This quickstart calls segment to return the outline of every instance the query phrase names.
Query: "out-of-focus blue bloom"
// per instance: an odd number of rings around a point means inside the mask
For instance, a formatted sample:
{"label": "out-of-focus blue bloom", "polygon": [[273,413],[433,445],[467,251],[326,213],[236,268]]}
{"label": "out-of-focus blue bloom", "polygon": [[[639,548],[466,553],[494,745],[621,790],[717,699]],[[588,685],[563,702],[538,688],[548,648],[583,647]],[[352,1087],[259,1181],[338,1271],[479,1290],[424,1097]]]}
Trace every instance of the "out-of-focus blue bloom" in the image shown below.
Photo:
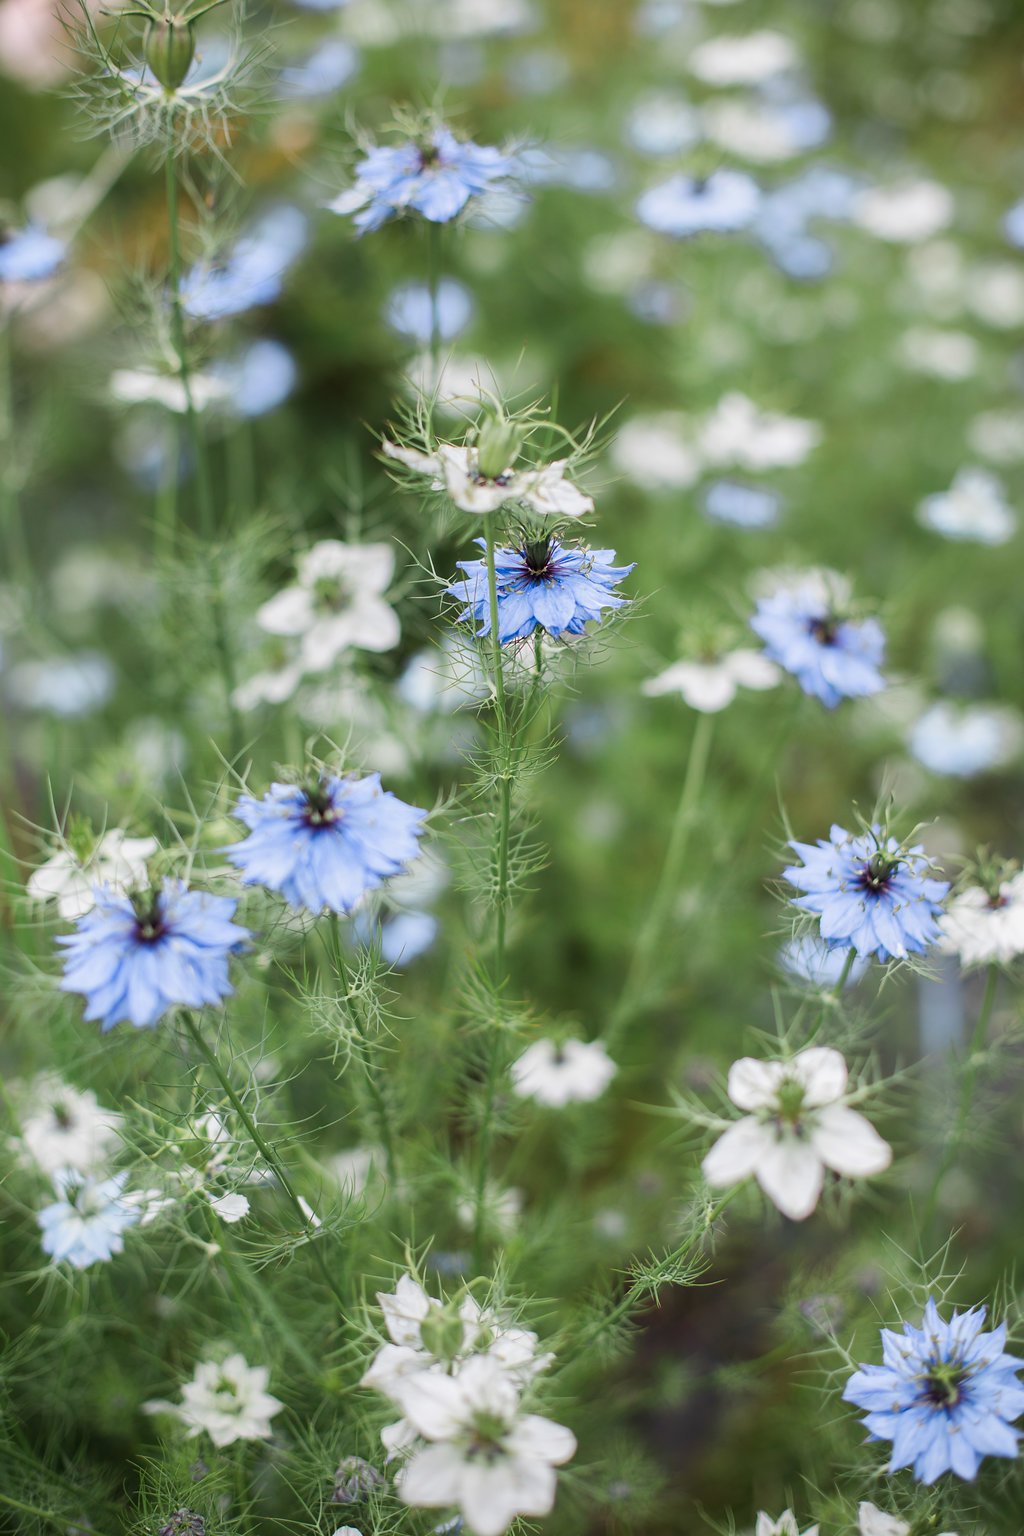
{"label": "out-of-focus blue bloom", "polygon": [[67,1260],[75,1269],[84,1269],[96,1262],[105,1261],[124,1250],[123,1232],[140,1221],[142,1207],[139,1202],[129,1203],[123,1198],[127,1174],[123,1172],[101,1181],[68,1169],[62,1169],[54,1177],[55,1186],[62,1198],[39,1211],[37,1221],[42,1233],[42,1250],[57,1263]]}
{"label": "out-of-focus blue bloom", "polygon": [[984,1456],[1017,1457],[1019,1434],[1010,1424],[1024,1411],[1024,1388],[1016,1377],[1024,1361],[1004,1352],[1006,1325],[983,1333],[986,1307],[977,1307],[943,1321],[933,1299],[929,1298],[920,1329],[904,1321],[902,1335],[890,1329],[880,1330],[884,1365],[864,1365],[849,1378],[842,1398],[865,1411],[869,1441],[892,1441],[890,1472],[910,1466],[917,1481],[930,1485],[946,1471],[973,1481]]}
{"label": "out-of-focus blue bloom", "polygon": [[[386,303],[385,318],[393,329],[425,345],[431,341],[433,328],[432,302],[429,285],[417,282],[401,284],[392,292]],[[469,292],[461,282],[445,277],[438,283],[437,302],[438,329],[441,340],[448,341],[458,335],[470,321],[473,311],[473,302]]]}
{"label": "out-of-focus blue bloom", "polygon": [[349,4],[351,0],[291,0],[295,4],[305,10],[326,12],[340,10]]}
{"label": "out-of-focus blue bloom", "polygon": [[[840,980],[850,951],[840,946],[832,946],[811,934],[797,935],[785,944],[779,954],[780,963],[789,974],[815,987],[826,989],[833,989]],[[869,963],[869,957],[858,956],[851,965],[845,985],[852,986],[863,977]]]}
{"label": "out-of-focus blue bloom", "polygon": [[922,954],[938,938],[937,920],[949,883],[932,878],[932,865],[921,846],[904,848],[892,837],[884,838],[879,830],[854,835],[834,824],[828,840],[819,839],[816,846],[792,840],[789,844],[804,862],[784,869],[784,878],[804,895],[792,899],[795,906],[818,917],[821,938],[834,947],[855,950],[858,956],[876,955],[880,960],[905,958],[910,954]]}
{"label": "out-of-focus blue bloom", "polygon": [[875,618],[856,620],[840,617],[836,604],[845,593],[845,584],[831,573],[811,572],[760,599],[750,625],[765,644],[765,654],[794,676],[805,692],[833,708],[844,698],[868,696],[886,687],[879,668],[884,658],[885,636]]}
{"label": "out-of-focus blue bloom", "polygon": [[1020,716],[1014,711],[1005,707],[982,704],[958,708],[946,701],[939,701],[928,709],[913,726],[909,736],[909,747],[914,756],[933,773],[968,778],[1003,766],[1020,753],[1024,736]]}
{"label": "out-of-focus blue bloom", "polygon": [[61,990],[86,997],[85,1019],[100,1021],[103,1033],[125,1020],[137,1027],[152,1027],[172,1006],[198,1007],[219,1002],[233,991],[228,975],[228,960],[250,938],[249,931],[231,922],[237,906],[236,899],[190,890],[181,880],[165,879],[161,887],[129,897],[103,886],[97,887],[95,905],[77,924],[74,933],[57,937],[66,951]]}
{"label": "out-of-focus blue bloom", "polygon": [[209,370],[211,376],[226,383],[229,391],[224,404],[237,415],[248,418],[260,417],[277,408],[292,392],[298,379],[298,369],[293,356],[283,344],[270,338],[260,338],[233,356],[214,363]]}
{"label": "out-of-focus blue bloom", "polygon": [[0,229],[0,281],[13,282],[31,282],[43,280],[53,275],[64,259],[67,249],[65,243],[36,226],[29,225],[19,230]]}
{"label": "out-of-focus blue bloom", "polygon": [[307,242],[308,222],[301,210],[288,205],[280,205],[267,211],[246,235],[242,236],[222,261],[215,264],[200,264],[192,268],[181,285],[181,301],[184,309],[193,319],[211,321],[238,315],[254,307],[271,303],[280,296],[286,271],[299,257]]}
{"label": "out-of-focus blue bloom", "polygon": [[517,164],[522,180],[533,185],[562,187],[595,194],[608,192],[616,186],[618,178],[615,166],[611,159],[599,150],[581,146],[548,146],[529,148],[520,153]]}
{"label": "out-of-focus blue bloom", "polygon": [[338,214],[354,214],[355,227],[362,232],[377,229],[391,217],[413,211],[432,223],[446,223],[455,218],[472,198],[486,192],[513,172],[515,161],[499,149],[458,141],[448,128],[439,125],[424,142],[371,148],[357,167],[355,184],[326,206]]}
{"label": "out-of-focus blue bloom", "polygon": [[1004,217],[1004,231],[1011,243],[1024,249],[1024,198],[1011,208]]}
{"label": "out-of-focus blue bloom", "polygon": [[249,837],[225,850],[230,861],[240,870],[243,883],[264,885],[281,893],[291,906],[318,913],[327,910],[348,916],[367,893],[401,871],[419,852],[418,841],[426,811],[410,806],[382,788],[379,773],[360,778],[328,776],[309,787],[274,782],[262,800],[245,794],[233,812],[250,830]]}
{"label": "out-of-focus blue bloom", "polygon": [[355,47],[343,39],[331,38],[323,42],[303,59],[282,69],[278,78],[278,89],[284,97],[290,99],[304,99],[330,94],[339,89],[357,73],[360,61],[359,54]]}
{"label": "out-of-focus blue bloom", "polygon": [[648,281],[636,284],[628,293],[627,302],[630,312],[643,323],[654,325],[671,325],[678,322],[686,310],[686,302],[678,288],[667,282]]}
{"label": "out-of-focus blue bloom", "polygon": [[695,107],[680,95],[657,92],[641,98],[632,108],[626,126],[626,136],[632,147],[642,154],[654,156],[672,155],[691,147],[701,139],[702,133],[699,115]]}
{"label": "out-of-focus blue bloom", "polygon": [[831,249],[825,241],[810,233],[809,227],[813,219],[844,223],[851,218],[861,184],[846,172],[834,167],[812,166],[795,178],[766,194],[762,201],[753,231],[785,274],[798,279],[811,280],[822,277],[830,270],[833,258]]}
{"label": "out-of-focus blue bloom", "polygon": [[714,521],[744,528],[763,528],[772,526],[776,522],[782,500],[777,493],[764,487],[736,480],[722,479],[710,483],[702,494],[703,513]]}
{"label": "out-of-focus blue bloom", "polygon": [[387,965],[396,969],[404,968],[429,950],[435,941],[439,928],[438,918],[427,912],[415,911],[404,911],[385,915],[375,923],[358,913],[354,922],[356,938],[365,945],[377,940],[382,958]]}
{"label": "out-of-focus blue bloom", "polygon": [[115,675],[113,665],[107,657],[96,651],[83,651],[66,656],[20,662],[10,669],[7,680],[7,691],[11,701],[20,707],[48,713],[61,718],[75,718],[103,708],[114,692]]}
{"label": "out-of-focus blue bloom", "polygon": [[676,175],[650,189],[641,196],[636,205],[637,215],[647,226],[659,232],[681,238],[705,232],[730,233],[748,228],[756,217],[761,197],[760,189],[751,177],[740,171],[724,168],[712,172],[708,177],[700,179]]}
{"label": "out-of-focus blue bloom", "polygon": [[[502,643],[525,638],[539,628],[556,638],[564,634],[582,634],[588,621],[599,621],[604,610],[624,607],[629,600],[613,591],[620,581],[634,569],[634,565],[615,567],[615,551],[565,546],[550,535],[512,548],[498,549],[495,555],[499,636]],[[457,562],[466,579],[453,583],[446,591],[464,604],[459,620],[479,622],[478,638],[491,634],[490,609],[486,560]],[[475,542],[483,548],[484,539]]]}

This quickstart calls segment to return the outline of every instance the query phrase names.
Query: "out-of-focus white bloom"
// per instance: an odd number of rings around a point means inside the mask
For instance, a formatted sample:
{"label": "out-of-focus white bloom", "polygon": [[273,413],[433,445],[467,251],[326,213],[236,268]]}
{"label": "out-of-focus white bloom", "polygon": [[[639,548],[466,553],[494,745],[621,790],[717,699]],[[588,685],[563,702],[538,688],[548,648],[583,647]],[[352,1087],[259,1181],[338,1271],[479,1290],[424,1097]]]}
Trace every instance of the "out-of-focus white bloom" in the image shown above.
{"label": "out-of-focus white bloom", "polygon": [[62,1168],[74,1168],[85,1174],[93,1174],[107,1163],[118,1142],[123,1116],[100,1105],[93,1091],[75,1089],[51,1073],[35,1078],[18,1094],[21,1135],[11,1141],[12,1148],[50,1176]]}
{"label": "out-of-focus white bloom", "polygon": [[677,691],[691,708],[706,713],[720,712],[732,702],[740,686],[759,691],[777,686],[782,674],[780,669],[760,652],[744,647],[709,660],[682,660],[673,664],[657,676],[644,682],[641,689],[647,696],[658,696]]}
{"label": "out-of-focus white bloom", "polygon": [[188,391],[180,375],[162,373],[155,369],[139,368],[130,370],[124,369],[115,371],[110,380],[110,393],[114,400],[126,404],[157,404],[177,414],[184,414],[188,409],[190,400],[193,410],[202,411],[213,403],[229,398],[230,384],[228,380],[198,373],[189,374]]}
{"label": "out-of-focus white bloom", "polygon": [[556,1493],[555,1467],[569,1460],[576,1451],[576,1439],[567,1428],[545,1418],[521,1412],[519,1388],[495,1359],[481,1356],[469,1361],[455,1377],[432,1371],[411,1378],[403,1393],[403,1408],[416,1433],[429,1443],[414,1452],[401,1471],[398,1487],[403,1500],[414,1507],[457,1506],[470,1530],[478,1536],[500,1536],[518,1514],[536,1518],[550,1513]]}
{"label": "out-of-focus white bloom", "polygon": [[977,372],[980,356],[977,340],[967,332],[952,329],[944,330],[921,327],[911,327],[900,338],[898,353],[899,359],[908,369],[955,383],[971,377]]}
{"label": "out-of-focus white bloom", "polygon": [[412,656],[396,685],[396,692],[401,700],[419,713],[449,714],[464,706],[476,703],[489,693],[489,682],[480,661],[479,649],[474,645],[471,650],[456,636],[449,634],[443,638],[440,645],[417,652]]}
{"label": "out-of-focus white bloom", "polygon": [[[324,672],[346,649],[355,648],[381,652],[392,649],[400,639],[400,624],[394,611],[382,595],[393,578],[395,559],[392,547],[386,544],[348,544],[333,539],[320,541],[297,559],[297,584],[284,589],[257,610],[257,622],[267,633],[297,638],[300,642],[298,665],[305,672]],[[290,679],[287,667],[275,676],[285,685]],[[275,674],[262,674],[265,698],[269,678]]]}
{"label": "out-of-focus white bloom", "polygon": [[754,402],[738,391],[725,395],[705,419],[699,437],[699,449],[709,462],[716,465],[735,465],[757,471],[800,465],[822,438],[822,429],[817,422],[761,410]]}
{"label": "out-of-focus white bloom", "polygon": [[560,1108],[572,1102],[588,1102],[601,1097],[618,1070],[600,1041],[585,1042],[571,1039],[560,1042],[542,1039],[533,1043],[512,1065],[513,1092],[520,1098],[530,1098],[545,1106]]}
{"label": "out-of-focus white bloom", "polygon": [[757,164],[770,164],[785,161],[817,145],[827,137],[831,119],[822,104],[811,100],[796,104],[726,98],[708,101],[702,109],[701,116],[706,138],[736,156]]}
{"label": "out-of-focus white bloom", "polygon": [[786,1062],[743,1058],[732,1065],[728,1079],[728,1096],[737,1107],[748,1112],[719,1138],[705,1158],[701,1168],[712,1188],[724,1188],[754,1175],[764,1192],[783,1214],[795,1221],[806,1219],[818,1204],[826,1168],[848,1177],[866,1177],[882,1172],[891,1162],[891,1150],[865,1118],[846,1103],[847,1069],[841,1053],[829,1047],[810,1047]]}
{"label": "out-of-focus white bloom", "polygon": [[694,106],[678,95],[665,92],[655,92],[643,96],[632,108],[626,126],[626,138],[640,153],[652,155],[676,154],[697,142],[701,135],[700,117]]}
{"label": "out-of-focus white bloom", "polygon": [[386,1161],[381,1149],[370,1146],[358,1146],[332,1155],[327,1161],[326,1166],[328,1172],[348,1198],[353,1199],[362,1195],[374,1179],[378,1177]]}
{"label": "out-of-focus white bloom", "polygon": [[[507,1240],[517,1230],[522,1213],[524,1199],[522,1190],[516,1187],[505,1187],[489,1183],[486,1189],[484,1202],[485,1224],[503,1240]],[[476,1207],[473,1199],[465,1198],[456,1202],[455,1215],[461,1226],[468,1231],[472,1231],[475,1225]]]}
{"label": "out-of-focus white bloom", "polygon": [[237,686],[232,695],[232,702],[235,708],[245,713],[255,709],[264,704],[276,705],[284,702],[293,696],[304,677],[303,666],[297,661],[285,661],[281,665],[267,669],[254,675]]}
{"label": "out-of-focus white bloom", "polygon": [[59,718],[75,718],[102,708],[111,698],[114,688],[114,668],[106,656],[96,651],[82,651],[65,656],[21,662],[11,668],[6,679],[9,698],[19,707],[51,714]]}
{"label": "out-of-focus white bloom", "polygon": [[[809,933],[792,938],[782,948],[779,954],[780,963],[789,974],[815,987],[831,990],[839,983],[849,957],[849,950],[830,945],[815,934]],[[855,985],[863,976],[870,964],[870,956],[856,955],[844,981],[847,987]]]}
{"label": "out-of-focus white bloom", "polygon": [[999,545],[1008,541],[1017,529],[1016,515],[1006,500],[1005,487],[991,471],[975,467],[965,467],[958,472],[949,491],[929,496],[920,503],[917,512],[918,520],[925,526],[951,540],[974,541],[990,545]]}
{"label": "out-of-focus white bloom", "polygon": [[76,921],[93,908],[95,887],[102,884],[122,893],[147,882],[147,861],[157,853],[159,845],[155,838],[130,838],[122,829],[114,828],[103,834],[87,857],[81,861],[69,847],[61,848],[30,875],[27,886],[29,896],[37,900],[56,900],[60,916],[67,921]]}
{"label": "out-of-focus white bloom", "polygon": [[967,306],[980,321],[996,329],[1018,329],[1024,322],[1024,273],[1018,265],[1007,262],[994,262],[977,266],[971,270],[965,295]]}
{"label": "out-of-focus white bloom", "polygon": [[[797,1520],[792,1511],[787,1509],[778,1519],[774,1519],[764,1511],[758,1512],[754,1536],[801,1536]],[[816,1524],[804,1531],[803,1536],[819,1536],[819,1526]]]}
{"label": "out-of-focus white bloom", "polygon": [[694,484],[701,472],[701,460],[687,439],[688,419],[681,413],[665,412],[652,415],[638,416],[625,423],[618,433],[611,447],[611,459],[616,469],[643,488],[655,490],[666,489],[684,490]]}
{"label": "out-of-focus white bloom", "polygon": [[[909,1523],[898,1517],[880,1510],[872,1502],[864,1501],[858,1505],[858,1526],[859,1536],[911,1536],[911,1527]],[[946,1531],[940,1536],[957,1536],[954,1532]]]}
{"label": "out-of-focus white bloom", "polygon": [[968,424],[968,441],[972,451],[982,457],[999,464],[1012,464],[1024,460],[1024,412],[1018,408],[1010,408],[982,412]]}
{"label": "out-of-focus white bloom", "polygon": [[1004,766],[1018,756],[1024,746],[1024,721],[1013,707],[984,704],[957,706],[947,701],[939,701],[928,709],[911,729],[907,743],[918,761],[934,773],[966,778]]}
{"label": "out-of-focus white bloom", "polygon": [[894,243],[918,243],[932,238],[952,222],[955,204],[951,192],[941,184],[925,178],[871,188],[861,193],[855,203],[853,215],[854,221],[877,238]]}
{"label": "out-of-focus white bloom", "polygon": [[223,1362],[203,1362],[197,1365],[193,1379],[183,1386],[180,1405],[156,1399],[142,1405],[147,1413],[172,1413],[184,1424],[190,1437],[206,1432],[217,1447],[225,1447],[236,1442],[269,1438],[272,1432],[270,1421],[285,1405],[268,1392],[269,1372],[267,1367],[249,1365],[240,1353],[229,1355]]}
{"label": "out-of-focus white bloom", "polygon": [[688,58],[689,71],[706,84],[716,86],[728,86],[757,84],[798,66],[799,57],[791,40],[777,31],[764,29],[734,36],[721,36],[710,39],[694,48]]}
{"label": "out-of-focus white bloom", "polygon": [[460,510],[481,514],[493,512],[506,505],[520,503],[539,515],[578,518],[594,510],[594,501],[565,477],[567,460],[560,460],[528,470],[519,470],[509,467],[497,475],[489,476],[481,473],[476,448],[468,445],[440,444],[435,454],[426,454],[386,441],[383,445],[385,454],[410,469],[431,477],[432,489],[445,491]]}
{"label": "out-of-focus white bloom", "polygon": [[940,947],[945,953],[956,954],[964,969],[994,963],[1006,965],[1024,953],[1024,873],[1019,873],[1000,883],[996,891],[991,893],[979,885],[971,885],[952,898],[944,915],[939,918]]}

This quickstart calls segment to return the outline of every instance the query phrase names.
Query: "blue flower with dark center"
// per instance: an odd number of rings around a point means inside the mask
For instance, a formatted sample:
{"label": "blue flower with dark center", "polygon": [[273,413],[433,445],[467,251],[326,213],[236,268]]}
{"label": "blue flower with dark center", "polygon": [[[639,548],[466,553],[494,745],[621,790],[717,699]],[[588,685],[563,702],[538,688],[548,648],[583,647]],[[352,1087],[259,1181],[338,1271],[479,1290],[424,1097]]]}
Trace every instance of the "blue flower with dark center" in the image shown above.
{"label": "blue flower with dark center", "polygon": [[849,596],[845,581],[833,572],[812,571],[784,584],[760,600],[750,626],[765,643],[765,654],[795,677],[805,692],[833,708],[844,698],[872,695],[886,686],[879,668],[884,659],[885,635],[876,618],[857,620],[841,616],[840,608]]}
{"label": "blue flower with dark center", "polygon": [[309,785],[273,783],[263,799],[242,795],[233,814],[250,829],[250,836],[226,850],[228,858],[240,870],[243,884],[260,884],[278,892],[294,907],[349,915],[367,893],[402,871],[419,853],[418,841],[426,811],[409,805],[382,788],[379,773],[362,778],[325,776]]}
{"label": "blue flower with dark center", "polygon": [[865,1365],[849,1379],[842,1397],[867,1412],[864,1422],[871,1441],[890,1440],[893,1446],[889,1472],[911,1466],[918,1481],[930,1485],[946,1470],[973,1481],[984,1456],[1017,1457],[1019,1433],[1010,1425],[1024,1410],[1024,1388],[1016,1377],[1024,1361],[1004,1352],[1005,1326],[982,1333],[987,1310],[983,1306],[953,1315],[948,1323],[943,1321],[933,1300],[929,1298],[920,1329],[904,1322],[902,1336],[891,1330],[881,1329],[884,1365]]}
{"label": "blue flower with dark center", "polygon": [[13,230],[0,228],[0,281],[19,282],[41,281],[53,275],[64,259],[67,251],[65,243],[32,224],[21,229]]}
{"label": "blue flower with dark center", "polygon": [[84,1269],[96,1262],[105,1261],[123,1250],[125,1230],[139,1222],[143,1209],[139,1200],[131,1203],[123,1196],[127,1175],[124,1171],[102,1181],[80,1174],[71,1168],[56,1172],[54,1180],[60,1199],[39,1211],[37,1221],[42,1233],[42,1249],[56,1263],[66,1261],[77,1269]]}
{"label": "blue flower with dark center", "polygon": [[327,205],[332,212],[355,215],[354,222],[359,231],[375,230],[392,217],[411,211],[434,223],[448,223],[460,213],[471,198],[491,190],[495,183],[511,175],[517,162],[497,148],[459,141],[445,126],[437,126],[423,141],[371,148],[357,167],[355,184]]}
{"label": "blue flower with dark center", "polygon": [[[582,546],[564,546],[552,535],[523,541],[518,547],[497,549],[495,556],[499,638],[502,643],[525,638],[539,628],[556,638],[564,634],[580,635],[589,621],[599,621],[604,610],[624,607],[629,600],[613,590],[635,566],[614,566],[615,550],[590,550]],[[454,582],[446,591],[465,605],[458,620],[478,622],[477,636],[482,638],[492,632],[486,561],[457,562],[466,579]],[[474,541],[483,548],[483,539]]]}
{"label": "blue flower with dark center", "polygon": [[186,275],[180,290],[182,308],[195,320],[213,321],[241,314],[255,307],[274,302],[280,296],[286,271],[298,258],[306,244],[308,229],[307,217],[297,208],[285,204],[268,210],[220,262],[198,264]]}
{"label": "blue flower with dark center", "polygon": [[637,202],[636,214],[649,228],[679,238],[705,233],[734,233],[750,226],[758,212],[761,196],[760,189],[751,177],[740,171],[725,168],[714,171],[704,179],[676,175],[646,191]]}
{"label": "blue flower with dark center", "polygon": [[821,937],[831,946],[855,951],[858,956],[878,955],[879,960],[904,959],[911,953],[923,953],[938,937],[937,921],[949,883],[931,877],[932,866],[922,847],[903,848],[894,837],[883,838],[879,828],[855,836],[839,826],[832,826],[829,841],[819,839],[816,845],[790,841],[803,863],[783,870],[786,881],[806,894],[792,900],[794,905],[819,917]]}
{"label": "blue flower with dark center", "polygon": [[126,896],[102,886],[97,888],[95,905],[78,923],[74,933],[57,938],[66,950],[61,990],[86,997],[86,1020],[99,1020],[104,1033],[123,1020],[141,1028],[154,1025],[172,1006],[198,1007],[219,1002],[233,991],[228,976],[228,960],[250,938],[249,931],[231,922],[237,906],[235,899],[189,890],[181,880],[165,879],[161,887]]}

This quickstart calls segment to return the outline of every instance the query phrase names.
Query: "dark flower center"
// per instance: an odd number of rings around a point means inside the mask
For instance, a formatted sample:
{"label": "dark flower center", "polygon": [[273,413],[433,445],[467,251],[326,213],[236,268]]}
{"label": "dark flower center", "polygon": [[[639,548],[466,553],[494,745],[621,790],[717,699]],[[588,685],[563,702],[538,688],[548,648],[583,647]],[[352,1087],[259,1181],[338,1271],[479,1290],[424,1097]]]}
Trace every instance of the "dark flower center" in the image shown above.
{"label": "dark flower center", "polygon": [[305,790],[306,805],[303,814],[303,818],[307,826],[317,830],[332,827],[341,819],[342,813],[334,806],[328,789],[323,785],[310,787]]}
{"label": "dark flower center", "polygon": [[55,1122],[61,1130],[69,1130],[72,1124],[72,1119],[70,1113],[65,1104],[59,1102],[52,1105],[52,1111]]}
{"label": "dark flower center", "polygon": [[492,485],[502,488],[510,484],[512,477],[512,472],[508,470],[494,476],[489,476],[479,471],[474,475],[474,484],[481,486]]}
{"label": "dark flower center", "polygon": [[858,881],[863,888],[873,894],[879,894],[888,889],[901,862],[899,858],[878,850],[863,867]]}
{"label": "dark flower center", "polygon": [[159,892],[147,891],[131,897],[136,917],[134,936],[139,943],[153,943],[162,938],[167,931],[167,926],[163,914]]}
{"label": "dark flower center", "polygon": [[470,1433],[467,1454],[469,1458],[493,1462],[504,1454],[502,1442],[508,1427],[499,1417],[483,1413],[476,1420]]}
{"label": "dark flower center", "polygon": [[958,1362],[937,1361],[932,1364],[923,1379],[923,1395],[926,1401],[937,1408],[951,1409],[959,1403],[962,1397],[962,1387],[968,1373]]}
{"label": "dark flower center", "polygon": [[529,576],[535,580],[543,578],[551,574],[552,555],[554,547],[554,538],[549,535],[539,539],[526,541],[522,548],[522,555]]}
{"label": "dark flower center", "polygon": [[440,154],[437,148],[432,145],[424,145],[419,149],[420,170],[427,170],[435,168],[440,164]]}
{"label": "dark flower center", "polygon": [[838,630],[838,623],[834,616],[828,615],[808,620],[808,631],[817,642],[824,646],[831,646],[837,644]]}

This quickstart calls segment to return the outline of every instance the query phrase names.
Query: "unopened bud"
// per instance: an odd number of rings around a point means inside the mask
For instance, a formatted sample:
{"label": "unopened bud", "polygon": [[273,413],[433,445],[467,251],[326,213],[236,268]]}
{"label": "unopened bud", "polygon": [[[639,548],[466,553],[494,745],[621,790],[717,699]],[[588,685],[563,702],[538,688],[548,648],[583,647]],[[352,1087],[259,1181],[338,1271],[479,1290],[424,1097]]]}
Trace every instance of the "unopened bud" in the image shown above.
{"label": "unopened bud", "polygon": [[496,479],[510,469],[518,456],[523,440],[523,432],[520,426],[501,417],[494,416],[488,418],[480,430],[477,440],[477,466],[480,474],[488,479]]}
{"label": "unopened bud", "polygon": [[183,1508],[172,1513],[167,1523],[160,1528],[158,1536],[205,1536],[206,1527],[204,1517],[191,1510]]}
{"label": "unopened bud", "polygon": [[150,23],[145,42],[145,60],[152,73],[167,91],[175,91],[181,86],[187,75],[195,54],[195,38],[193,26],[178,19],[170,17]]}
{"label": "unopened bud", "polygon": [[433,1308],[420,1325],[420,1338],[423,1345],[436,1359],[450,1362],[455,1359],[463,1348],[465,1339],[465,1327],[463,1321],[457,1314],[441,1308]]}
{"label": "unopened bud", "polygon": [[376,1489],[383,1486],[385,1481],[381,1473],[370,1463],[357,1455],[342,1459],[335,1474],[335,1486],[330,1502],[334,1504],[348,1504],[364,1501]]}

